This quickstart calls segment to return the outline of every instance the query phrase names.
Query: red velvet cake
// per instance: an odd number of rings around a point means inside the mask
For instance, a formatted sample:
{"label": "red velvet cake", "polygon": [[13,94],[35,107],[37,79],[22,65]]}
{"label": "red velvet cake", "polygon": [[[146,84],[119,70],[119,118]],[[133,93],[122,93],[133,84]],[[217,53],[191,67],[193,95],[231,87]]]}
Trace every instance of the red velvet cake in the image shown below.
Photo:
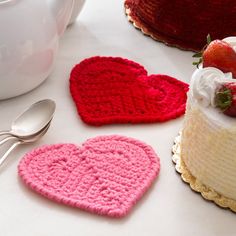
{"label": "red velvet cake", "polygon": [[236,36],[236,0],[165,0],[125,0],[125,4],[126,12],[132,22],[146,34],[150,35],[155,39],[163,42],[169,45],[178,47],[184,49],[197,51],[203,47],[206,43],[206,38],[209,33],[212,39],[221,39],[230,35],[232,36]]}

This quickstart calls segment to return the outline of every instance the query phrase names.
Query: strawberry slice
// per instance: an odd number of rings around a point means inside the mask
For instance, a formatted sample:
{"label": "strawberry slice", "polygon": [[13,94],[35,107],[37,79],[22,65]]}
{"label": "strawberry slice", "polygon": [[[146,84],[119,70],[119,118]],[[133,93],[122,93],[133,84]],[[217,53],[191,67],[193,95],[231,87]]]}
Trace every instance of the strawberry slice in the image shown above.
{"label": "strawberry slice", "polygon": [[216,93],[215,99],[216,107],[220,108],[223,112],[225,114],[232,117],[236,117],[236,82],[231,82],[229,83],[225,83]]}
{"label": "strawberry slice", "polygon": [[221,40],[213,40],[207,47],[203,53],[202,57],[203,61],[203,67],[214,67],[219,69],[225,73],[230,72],[232,72],[234,78],[236,78],[236,53],[229,43],[225,42]]}

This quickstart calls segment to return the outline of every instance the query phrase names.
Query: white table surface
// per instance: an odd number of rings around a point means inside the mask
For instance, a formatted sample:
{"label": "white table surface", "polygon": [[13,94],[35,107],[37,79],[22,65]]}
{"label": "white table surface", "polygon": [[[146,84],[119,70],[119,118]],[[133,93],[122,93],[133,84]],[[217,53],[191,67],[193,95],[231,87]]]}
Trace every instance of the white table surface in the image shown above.
{"label": "white table surface", "polygon": [[[67,30],[60,43],[60,50],[54,71],[48,80],[35,90],[25,95],[0,102],[0,129],[6,129],[10,127],[11,120],[32,103],[45,98],[50,98],[55,100],[57,104],[57,111],[51,127],[46,136],[37,143],[31,145],[19,147],[9,158],[5,164],[0,170],[0,236],[47,236],[51,235],[64,236],[84,235],[89,236],[120,235],[124,236],[133,235],[137,236],[146,235],[153,236],[160,235],[177,236],[194,235],[201,236],[226,235],[236,235],[236,215],[228,210],[224,210],[206,201],[199,195],[190,190],[189,186],[183,183],[179,176],[175,171],[171,159],[171,149],[174,138],[182,127],[183,117],[163,124],[131,125],[112,125],[100,127],[90,127],[81,122],[69,93],[68,86],[68,79],[71,68],[82,59],[96,55],[121,56],[141,63],[151,73],[161,73],[170,75],[184,81],[188,82],[193,71],[191,53],[168,47],[145,36],[128,22],[124,13],[122,0],[88,0],[76,23]],[[80,144],[88,138],[107,134],[120,134],[140,139],[151,145],[161,158],[161,171],[159,177],[153,186],[135,207],[129,215],[122,219],[110,219],[54,203],[34,193],[23,185],[17,175],[17,165],[21,157],[29,150],[40,145],[67,142]]]}

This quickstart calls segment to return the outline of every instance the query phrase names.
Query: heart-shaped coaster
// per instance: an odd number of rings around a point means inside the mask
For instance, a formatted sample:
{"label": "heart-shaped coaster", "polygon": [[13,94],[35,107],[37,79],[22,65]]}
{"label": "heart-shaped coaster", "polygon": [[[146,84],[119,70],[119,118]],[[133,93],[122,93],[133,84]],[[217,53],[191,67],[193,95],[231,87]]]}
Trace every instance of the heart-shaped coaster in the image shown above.
{"label": "heart-shaped coaster", "polygon": [[39,148],[25,155],[19,164],[18,169],[19,175],[28,186],[37,192],[50,199],[57,202],[76,207],[98,214],[114,217],[121,217],[126,215],[149,187],[159,173],[160,167],[159,159],[151,147],[135,139],[113,135],[111,136],[102,136],[87,140],[81,147],[71,144],[60,144]]}
{"label": "heart-shaped coaster", "polygon": [[181,116],[185,111],[188,87],[187,84],[176,79],[165,75],[154,75],[148,76],[146,70],[140,65],[127,59],[108,57],[92,57],[83,61],[74,67],[71,73],[70,80],[70,91],[77,107],[78,112],[84,122],[93,125],[99,125],[115,123],[138,123],[163,122]]}

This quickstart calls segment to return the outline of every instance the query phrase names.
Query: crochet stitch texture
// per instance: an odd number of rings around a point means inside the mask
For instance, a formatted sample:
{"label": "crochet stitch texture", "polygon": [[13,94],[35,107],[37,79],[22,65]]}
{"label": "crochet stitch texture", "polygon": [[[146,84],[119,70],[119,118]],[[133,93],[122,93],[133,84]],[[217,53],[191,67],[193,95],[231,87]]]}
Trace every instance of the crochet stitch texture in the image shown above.
{"label": "crochet stitch texture", "polygon": [[176,46],[183,49],[199,51],[206,45],[206,38],[209,33],[212,39],[222,39],[229,36],[235,36],[236,19],[235,15],[236,11],[236,0],[197,0],[151,0],[125,0],[124,3],[126,11],[131,21],[146,34],[157,40],[161,41],[169,45]]}
{"label": "crochet stitch texture", "polygon": [[109,136],[102,136],[87,140],[81,147],[71,144],[60,144],[41,147],[25,155],[18,165],[18,172],[23,181],[31,188],[42,195],[54,201],[89,211],[95,213],[112,217],[121,217],[126,215],[150,186],[158,174],[160,169],[159,159],[151,147],[140,141],[130,138],[114,135]]}
{"label": "crochet stitch texture", "polygon": [[107,57],[93,57],[84,60],[73,68],[70,78],[70,90],[79,114],[84,122],[91,125],[101,125],[115,123],[139,123],[162,122],[179,117],[184,114],[185,110],[188,88],[187,84],[176,79],[165,75],[152,75],[148,76],[144,67],[132,61],[123,58]]}

